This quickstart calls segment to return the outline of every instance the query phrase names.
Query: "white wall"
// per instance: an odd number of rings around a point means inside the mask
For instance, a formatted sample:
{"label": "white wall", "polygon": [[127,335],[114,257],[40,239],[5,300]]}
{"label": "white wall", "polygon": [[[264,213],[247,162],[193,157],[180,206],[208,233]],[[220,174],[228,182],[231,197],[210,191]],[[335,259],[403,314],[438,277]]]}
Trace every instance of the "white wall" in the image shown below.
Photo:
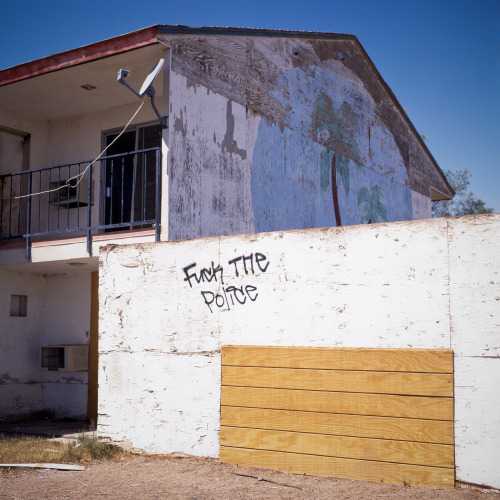
{"label": "white wall", "polygon": [[[13,112],[3,107],[0,107],[1,125],[7,127],[31,134],[30,145],[30,162],[29,169],[35,169],[47,166],[48,157],[50,149],[48,127],[47,121],[38,119],[32,116],[28,116],[18,112]],[[4,166],[3,170],[5,174],[6,169]]]}
{"label": "white wall", "polygon": [[432,206],[431,199],[417,192],[413,191],[411,193],[412,201],[413,219],[426,219],[432,217]]}
{"label": "white wall", "polygon": [[[251,194],[250,190],[252,171],[251,153],[256,139],[260,117],[248,111],[239,103],[230,101],[222,95],[172,71],[171,76],[171,90],[174,97],[171,102],[170,125],[169,176],[164,178],[164,186],[167,181],[169,190],[164,189],[164,199],[168,193],[168,234],[170,240],[227,234],[245,234],[255,231]],[[228,136],[239,153],[226,151],[224,143]],[[228,109],[233,120],[232,126],[228,124]],[[162,225],[166,225],[167,221],[162,217]]]}
{"label": "white wall", "polygon": [[451,344],[455,357],[455,431],[457,478],[474,483],[484,483],[500,488],[499,466],[500,462],[500,396],[498,385],[500,378],[500,236],[499,226],[500,214],[490,216],[465,217],[452,219],[449,229],[449,241]]}
{"label": "white wall", "polygon": [[168,222],[169,240],[293,229],[301,229],[426,218],[431,216],[430,188],[449,194],[449,189],[421,141],[413,132],[357,43],[352,40],[332,40],[234,36],[184,37],[160,35],[159,39],[171,47],[168,192],[169,202]]}
{"label": "white wall", "polygon": [[[43,345],[89,344],[90,320],[91,277],[90,273],[50,275],[46,275],[46,290],[44,304],[43,331]],[[42,369],[43,397],[43,409],[60,417],[86,418],[87,410],[88,372],[84,371],[70,372],[65,370],[51,371]]]}
{"label": "white wall", "polygon": [[[17,419],[44,411],[59,417],[85,418],[87,413],[88,372],[69,372],[65,369],[50,371],[41,368],[41,346],[48,346],[74,344],[88,344],[90,327],[90,273],[84,273],[47,275],[0,271],[0,365],[0,419]],[[10,295],[28,295],[27,317],[10,317]]]}
{"label": "white wall", "polygon": [[[455,356],[456,452],[457,479],[500,487],[497,465],[500,460],[500,397],[493,384],[500,376],[498,327],[500,287],[498,256],[500,252],[500,214],[452,219],[439,219],[363,226],[270,233],[153,244],[106,247],[101,253],[100,290],[99,433],[154,453],[183,452],[198,455],[218,456],[220,377],[220,346],[224,344],[421,348],[453,348]],[[247,274],[239,257],[253,255],[253,262],[247,258]]]}
{"label": "white wall", "polygon": [[[19,416],[29,416],[42,409],[42,390],[40,368],[40,345],[41,333],[39,328],[43,318],[43,304],[41,300],[45,291],[45,279],[40,275],[0,271],[0,420],[13,419]],[[11,295],[27,295],[27,317],[10,316]]]}

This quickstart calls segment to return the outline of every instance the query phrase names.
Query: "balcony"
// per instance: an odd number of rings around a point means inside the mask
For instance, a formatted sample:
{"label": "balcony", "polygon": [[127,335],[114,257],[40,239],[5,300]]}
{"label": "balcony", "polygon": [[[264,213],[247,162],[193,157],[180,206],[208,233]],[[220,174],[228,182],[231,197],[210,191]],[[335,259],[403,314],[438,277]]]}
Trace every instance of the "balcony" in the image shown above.
{"label": "balcony", "polygon": [[84,161],[22,172],[0,175],[0,242],[26,241],[26,258],[30,259],[32,241],[62,238],[70,236],[86,236],[88,255],[92,254],[92,236],[102,233],[153,227],[156,241],[160,239],[161,151],[158,147],[102,157],[95,161]]}

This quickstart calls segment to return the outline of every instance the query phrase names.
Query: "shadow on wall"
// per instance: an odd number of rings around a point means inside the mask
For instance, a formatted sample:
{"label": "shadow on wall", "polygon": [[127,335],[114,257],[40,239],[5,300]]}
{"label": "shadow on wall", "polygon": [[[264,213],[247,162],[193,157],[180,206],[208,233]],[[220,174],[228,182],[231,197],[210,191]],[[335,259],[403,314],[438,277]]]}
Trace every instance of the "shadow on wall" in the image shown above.
{"label": "shadow on wall", "polygon": [[294,68],[283,73],[272,96],[278,100],[286,111],[285,127],[261,119],[252,160],[252,196],[256,232],[358,224],[412,219],[412,201],[406,167],[392,135],[376,116],[374,102],[360,82],[355,85],[329,71],[311,65],[308,69]]}

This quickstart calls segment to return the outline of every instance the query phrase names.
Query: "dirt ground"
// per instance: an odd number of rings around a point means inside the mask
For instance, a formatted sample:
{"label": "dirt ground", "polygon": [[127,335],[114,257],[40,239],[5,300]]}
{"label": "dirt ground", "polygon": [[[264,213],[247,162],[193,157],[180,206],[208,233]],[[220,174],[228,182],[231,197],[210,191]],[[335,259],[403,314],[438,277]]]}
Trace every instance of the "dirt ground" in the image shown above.
{"label": "dirt ground", "polygon": [[193,500],[212,499],[217,500],[254,499],[366,499],[429,499],[460,500],[464,499],[500,500],[500,494],[479,492],[468,489],[444,489],[414,488],[383,484],[367,483],[343,479],[311,477],[253,468],[240,468],[211,459],[187,457],[183,458],[166,458],[135,456],[128,456],[120,459],[90,464],[87,471],[74,472],[34,469],[11,472],[0,472],[0,499],[81,499],[85,498],[126,499],[186,499]]}

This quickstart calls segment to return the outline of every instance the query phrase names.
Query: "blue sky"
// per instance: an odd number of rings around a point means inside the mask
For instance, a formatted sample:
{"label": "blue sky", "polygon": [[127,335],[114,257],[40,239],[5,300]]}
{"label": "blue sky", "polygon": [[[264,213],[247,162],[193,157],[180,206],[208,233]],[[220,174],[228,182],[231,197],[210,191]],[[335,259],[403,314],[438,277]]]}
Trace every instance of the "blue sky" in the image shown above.
{"label": "blue sky", "polygon": [[427,137],[427,145],[443,170],[469,169],[472,173],[471,190],[499,213],[500,210],[500,0],[324,0],[266,0],[238,1],[218,0],[146,1],[116,0],[75,2],[57,0],[13,2],[0,0],[0,69],[157,24],[178,24],[192,26],[224,26],[350,33],[356,35],[420,133]]}

